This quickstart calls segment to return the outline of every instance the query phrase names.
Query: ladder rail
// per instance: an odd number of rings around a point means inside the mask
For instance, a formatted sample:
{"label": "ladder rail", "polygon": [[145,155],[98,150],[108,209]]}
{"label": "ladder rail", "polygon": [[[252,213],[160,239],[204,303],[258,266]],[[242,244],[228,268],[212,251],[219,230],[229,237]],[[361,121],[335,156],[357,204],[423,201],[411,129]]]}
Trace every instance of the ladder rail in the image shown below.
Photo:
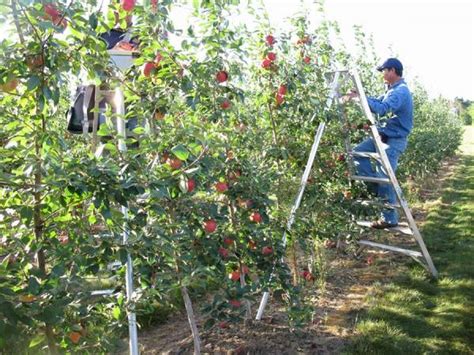
{"label": "ladder rail", "polygon": [[[307,183],[308,178],[312,168],[320,142],[322,136],[327,122],[322,121],[319,125],[313,141],[312,146],[305,169],[301,179],[300,187],[296,198],[291,210],[286,229],[283,234],[282,240],[284,249],[286,248],[287,240],[287,234],[291,229],[295,219],[296,213],[300,205]],[[330,93],[325,106],[327,110],[329,110],[338,94],[339,80],[341,72],[337,71],[330,86]],[[255,319],[260,321],[269,298],[269,291],[265,291],[262,297]],[[270,276],[269,281],[273,280],[276,264],[274,264]],[[316,112],[312,117],[311,121],[316,117]]]}

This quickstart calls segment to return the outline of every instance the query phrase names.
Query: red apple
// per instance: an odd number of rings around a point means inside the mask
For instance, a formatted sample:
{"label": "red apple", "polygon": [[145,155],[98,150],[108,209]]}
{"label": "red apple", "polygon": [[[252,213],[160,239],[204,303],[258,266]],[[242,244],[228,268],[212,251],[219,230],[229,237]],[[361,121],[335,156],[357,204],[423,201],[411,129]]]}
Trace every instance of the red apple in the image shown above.
{"label": "red apple", "polygon": [[267,45],[272,46],[273,46],[273,43],[274,45],[276,41],[275,38],[271,35],[267,35],[265,38],[265,40],[267,44]]}
{"label": "red apple", "polygon": [[168,160],[168,162],[169,166],[174,170],[180,169],[182,165],[182,161],[176,158],[172,158]]}
{"label": "red apple", "polygon": [[269,59],[267,58],[263,60],[261,66],[265,69],[269,69],[271,67],[272,63],[273,62]]}
{"label": "red apple", "polygon": [[262,218],[260,214],[261,213],[255,212],[253,212],[250,216],[250,220],[253,222],[257,223],[261,223],[262,222]]}
{"label": "red apple", "polygon": [[62,15],[61,14],[54,3],[49,3],[44,5],[44,11],[49,17],[49,18],[53,20],[58,18]]}
{"label": "red apple", "polygon": [[271,61],[272,61],[272,62],[276,60],[276,54],[272,52],[270,52],[267,54],[267,58]]}
{"label": "red apple", "polygon": [[304,271],[300,273],[300,277],[301,275],[306,281],[310,281],[314,280],[314,278],[312,274],[308,270],[304,270]]}
{"label": "red apple", "polygon": [[284,96],[279,93],[277,93],[275,97],[276,101],[276,105],[279,106],[284,102]]}
{"label": "red apple", "polygon": [[192,192],[195,188],[196,184],[195,180],[193,178],[189,178],[187,182],[187,190],[188,192]]}
{"label": "red apple", "polygon": [[67,26],[67,21],[64,19],[54,3],[49,3],[44,5],[43,10],[45,14],[42,17],[43,19],[51,21],[54,25],[58,26],[62,26],[64,28],[68,27]]}
{"label": "red apple", "polygon": [[132,11],[134,9],[135,5],[135,0],[121,0],[121,5],[123,9],[124,10],[128,12]]}
{"label": "red apple", "polygon": [[228,73],[226,71],[220,70],[216,75],[216,80],[220,83],[222,83],[228,80]]}
{"label": "red apple", "polygon": [[232,238],[228,237],[227,237],[223,239],[224,244],[225,244],[229,246],[233,244],[234,242],[234,240]]}
{"label": "red apple", "polygon": [[75,344],[77,344],[79,341],[81,337],[81,334],[78,332],[72,331],[74,332],[69,333],[69,337],[71,341]]}
{"label": "red apple", "polygon": [[142,72],[145,77],[150,77],[150,76],[152,72],[155,68],[155,63],[153,62],[146,62],[143,66],[142,68]]}
{"label": "red apple", "polygon": [[221,321],[218,326],[220,327],[218,328],[225,329],[229,327],[229,326],[228,322],[224,321]]}
{"label": "red apple", "polygon": [[247,274],[249,273],[249,269],[247,265],[242,265],[241,270],[241,271],[243,274]]}
{"label": "red apple", "polygon": [[337,158],[337,161],[342,162],[346,161],[345,160],[345,156],[344,154],[340,154]]}
{"label": "red apple", "polygon": [[240,272],[238,271],[234,271],[230,273],[228,277],[233,281],[237,281],[240,280]]}
{"label": "red apple", "polygon": [[287,87],[285,85],[281,84],[278,90],[278,94],[283,95],[285,95],[287,92]]}
{"label": "red apple", "polygon": [[204,222],[204,229],[206,233],[213,233],[217,228],[217,224],[215,220],[214,220],[211,219]]}
{"label": "red apple", "polygon": [[162,163],[166,163],[168,161],[169,157],[169,152],[165,151],[164,150],[161,156],[160,161]]}
{"label": "red apple", "polygon": [[216,183],[215,187],[218,192],[223,193],[228,190],[228,186],[227,183],[223,182],[219,182],[217,183]]}
{"label": "red apple", "polygon": [[232,306],[237,308],[241,306],[241,302],[237,300],[233,299],[234,300],[229,300],[229,304]]}
{"label": "red apple", "polygon": [[265,255],[269,255],[273,253],[273,251],[272,247],[268,246],[266,246],[262,248],[262,254]]}
{"label": "red apple", "polygon": [[218,252],[221,256],[221,257],[225,259],[226,258],[228,257],[228,250],[226,248],[220,247],[219,246]]}
{"label": "red apple", "polygon": [[309,56],[305,56],[303,59],[303,61],[307,64],[309,64],[311,62],[311,58]]}
{"label": "red apple", "polygon": [[229,100],[225,99],[221,104],[221,108],[225,110],[230,109],[231,105],[231,102]]}

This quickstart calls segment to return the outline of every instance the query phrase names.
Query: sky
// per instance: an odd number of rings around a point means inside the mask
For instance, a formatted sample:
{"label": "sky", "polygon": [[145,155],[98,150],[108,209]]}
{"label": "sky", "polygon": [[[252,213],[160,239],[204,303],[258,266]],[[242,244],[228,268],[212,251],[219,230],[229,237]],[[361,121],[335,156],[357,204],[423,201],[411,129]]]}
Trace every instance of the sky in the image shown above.
{"label": "sky", "polygon": [[[440,95],[450,99],[457,97],[474,100],[474,0],[325,0],[325,12],[328,19],[337,21],[341,29],[342,38],[349,49],[353,45],[352,34],[353,25],[361,25],[365,33],[373,35],[376,52],[380,58],[387,58],[395,52],[404,65],[404,75],[409,82],[415,78],[422,83],[432,97]],[[298,1],[264,0],[273,26],[277,27],[281,20],[300,9]],[[311,1],[307,0],[305,4],[311,8]]]}

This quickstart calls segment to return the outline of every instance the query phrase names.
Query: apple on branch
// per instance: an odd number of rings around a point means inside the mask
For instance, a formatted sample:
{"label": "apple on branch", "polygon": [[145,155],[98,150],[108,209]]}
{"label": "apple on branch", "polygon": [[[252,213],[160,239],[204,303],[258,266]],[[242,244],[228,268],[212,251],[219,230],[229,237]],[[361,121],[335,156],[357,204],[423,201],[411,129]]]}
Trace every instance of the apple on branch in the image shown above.
{"label": "apple on branch", "polygon": [[192,192],[195,188],[196,184],[196,182],[193,178],[189,178],[187,181],[187,190],[188,192]]}
{"label": "apple on branch", "polygon": [[276,42],[275,37],[270,34],[265,37],[265,41],[269,47],[273,46]]}
{"label": "apple on branch", "polygon": [[221,103],[221,107],[223,110],[227,110],[231,108],[231,102],[227,99],[226,99]]}
{"label": "apple on branch", "polygon": [[124,11],[129,12],[133,10],[135,6],[136,1],[134,0],[121,0],[120,4]]}
{"label": "apple on branch", "polygon": [[228,257],[229,253],[227,249],[222,247],[219,247],[218,252],[223,259],[226,259]]}
{"label": "apple on branch", "polygon": [[217,192],[222,193],[223,193],[228,190],[228,184],[225,182],[220,182],[216,183],[215,187],[217,191]]}
{"label": "apple on branch", "polygon": [[240,272],[238,271],[234,271],[230,273],[228,277],[229,277],[229,279],[233,281],[237,281],[240,280]]}
{"label": "apple on branch", "polygon": [[217,82],[222,83],[228,80],[228,73],[226,71],[222,70],[216,74],[216,78]]}
{"label": "apple on branch", "polygon": [[251,216],[250,214],[250,219],[251,221],[256,223],[260,223],[262,222],[262,218],[260,214],[261,213],[256,212],[252,212]]}
{"label": "apple on branch", "polygon": [[216,231],[217,227],[217,223],[215,220],[211,219],[206,221],[205,221],[203,225],[204,225],[204,229],[206,233],[212,233]]}

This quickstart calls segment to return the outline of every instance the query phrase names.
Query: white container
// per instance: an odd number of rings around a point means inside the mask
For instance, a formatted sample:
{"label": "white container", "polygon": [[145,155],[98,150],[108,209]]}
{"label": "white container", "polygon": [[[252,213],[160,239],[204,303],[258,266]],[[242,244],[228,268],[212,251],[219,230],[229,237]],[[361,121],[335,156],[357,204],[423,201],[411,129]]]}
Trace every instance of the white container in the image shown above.
{"label": "white container", "polygon": [[133,62],[133,53],[135,52],[122,50],[117,50],[111,49],[113,50],[107,50],[110,55],[112,63],[116,66],[122,71],[124,71],[128,69],[132,66]]}

